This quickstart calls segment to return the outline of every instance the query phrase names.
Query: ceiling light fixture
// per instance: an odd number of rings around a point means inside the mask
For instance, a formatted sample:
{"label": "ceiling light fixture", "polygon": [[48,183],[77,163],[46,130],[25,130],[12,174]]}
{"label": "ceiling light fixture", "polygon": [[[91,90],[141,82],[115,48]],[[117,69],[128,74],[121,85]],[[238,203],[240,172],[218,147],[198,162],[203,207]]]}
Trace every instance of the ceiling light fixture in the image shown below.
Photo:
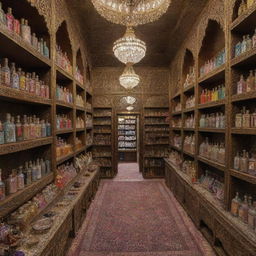
{"label": "ceiling light fixture", "polygon": [[99,14],[109,21],[118,24],[126,26],[136,26],[152,22],[160,18],[167,10],[170,4],[171,0],[112,0],[91,0],[95,8]]}
{"label": "ceiling light fixture", "polygon": [[124,70],[123,74],[119,77],[119,81],[122,87],[123,86],[125,89],[130,90],[131,90],[137,86],[138,86],[139,82],[140,82],[140,78],[135,72],[132,66],[133,65],[127,65],[125,69]]}
{"label": "ceiling light fixture", "polygon": [[135,108],[133,106],[129,106],[126,108],[128,111],[131,111]]}
{"label": "ceiling light fixture", "polygon": [[131,96],[128,96],[124,97],[124,98],[127,104],[132,105],[136,102],[136,98],[135,98]]}
{"label": "ceiling light fixture", "polygon": [[121,62],[125,64],[132,63],[130,64],[135,64],[139,62],[145,57],[146,51],[146,46],[145,42],[137,38],[132,27],[127,27],[126,31],[123,37],[119,39],[114,43],[113,50],[115,57]]}

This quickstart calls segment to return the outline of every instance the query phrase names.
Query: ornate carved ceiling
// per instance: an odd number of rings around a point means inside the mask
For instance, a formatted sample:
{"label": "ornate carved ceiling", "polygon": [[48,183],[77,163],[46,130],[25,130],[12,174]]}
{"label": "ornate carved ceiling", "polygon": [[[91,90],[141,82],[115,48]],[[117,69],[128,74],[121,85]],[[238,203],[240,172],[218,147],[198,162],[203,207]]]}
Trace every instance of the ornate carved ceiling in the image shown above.
{"label": "ornate carved ceiling", "polygon": [[[136,29],[136,35],[141,39],[146,42],[148,49],[146,57],[138,64],[142,66],[151,66],[160,67],[169,65],[177,50],[190,30],[198,15],[200,13],[207,2],[207,0],[172,0],[171,4],[166,14],[157,21],[151,24],[140,26]],[[92,63],[94,67],[99,67],[112,66],[114,67],[123,65],[114,57],[112,50],[113,42],[124,34],[125,28],[121,26],[113,24],[107,21],[98,14],[94,8],[90,0],[68,0],[67,2],[72,8],[74,16],[78,19],[88,43],[88,47],[92,58]]]}

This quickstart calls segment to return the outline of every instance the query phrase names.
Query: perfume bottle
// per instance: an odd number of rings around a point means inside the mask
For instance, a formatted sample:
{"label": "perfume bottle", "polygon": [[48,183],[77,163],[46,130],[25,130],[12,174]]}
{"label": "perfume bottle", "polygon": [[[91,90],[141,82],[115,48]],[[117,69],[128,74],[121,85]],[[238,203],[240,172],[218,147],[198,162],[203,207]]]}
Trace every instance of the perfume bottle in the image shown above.
{"label": "perfume bottle", "polygon": [[5,142],[4,128],[2,123],[0,120],[0,145],[4,144]]}
{"label": "perfume bottle", "polygon": [[237,113],[235,116],[235,127],[238,128],[242,128],[242,113]]}
{"label": "perfume bottle", "polygon": [[10,87],[11,85],[10,70],[8,64],[8,60],[9,59],[5,58],[4,57],[3,64],[1,71],[1,80],[3,84],[4,85]]}
{"label": "perfume bottle", "polygon": [[38,96],[40,96],[41,87],[39,79],[39,77],[40,76],[36,75],[35,82],[35,94]]}
{"label": "perfume bottle", "polygon": [[6,13],[7,23],[7,27],[10,31],[14,31],[14,17],[12,13],[12,8],[8,8],[7,15]]}
{"label": "perfume bottle", "polygon": [[243,128],[250,128],[250,115],[249,110],[246,110],[244,113],[242,119],[243,119],[242,123],[243,121]]}
{"label": "perfume bottle", "polygon": [[26,174],[27,172],[26,181],[26,185],[30,185],[32,182],[32,169],[30,163],[26,162],[25,164]]}
{"label": "perfume bottle", "polygon": [[19,167],[19,172],[17,178],[17,185],[18,183],[17,189],[20,190],[24,189],[25,185],[24,180],[24,175],[22,171],[23,167],[22,169],[22,166]]}
{"label": "perfume bottle", "polygon": [[245,53],[246,52],[247,44],[246,40],[246,36],[244,34],[243,39],[241,46],[241,53]]}
{"label": "perfume bottle", "polygon": [[48,121],[48,118],[46,121],[46,133],[47,137],[50,136],[51,136],[51,125]]}
{"label": "perfume bottle", "polygon": [[24,23],[23,32],[23,39],[30,44],[31,44],[31,29],[29,25],[28,24],[28,20],[25,19]]}
{"label": "perfume bottle", "polygon": [[38,158],[36,162],[37,174],[37,180],[38,180],[42,178],[42,173],[41,170],[42,172],[41,167],[40,161]]}
{"label": "perfume bottle", "polygon": [[252,154],[251,158],[249,159],[248,166],[248,173],[255,176],[256,174],[256,161],[255,154]]}
{"label": "perfume bottle", "polygon": [[13,127],[11,121],[11,115],[8,113],[7,112],[6,118],[6,122],[4,124],[4,131],[5,139],[5,143],[10,143],[15,142],[15,128],[13,131]]}
{"label": "perfume bottle", "polygon": [[19,89],[19,76],[17,72],[16,71],[15,63],[11,63],[11,71],[10,69],[11,75],[11,87],[15,89]]}
{"label": "perfume bottle", "polygon": [[4,182],[2,180],[2,171],[0,168],[0,201],[4,200],[6,195],[5,186]]}
{"label": "perfume bottle", "polygon": [[16,140],[19,141],[23,141],[23,132],[22,125],[20,121],[20,117],[18,114],[16,124]]}
{"label": "perfume bottle", "polygon": [[237,154],[234,158],[234,168],[235,170],[239,170],[240,168],[240,159],[239,152],[237,152]]}
{"label": "perfume bottle", "polygon": [[13,194],[16,193],[18,188],[17,183],[17,175],[15,170],[12,170],[12,174],[9,177],[9,181],[8,179],[9,185],[9,194]]}
{"label": "perfume bottle", "polygon": [[31,78],[31,74],[30,73],[26,73],[26,81],[25,90],[26,92],[30,92],[30,86],[31,80],[30,82]]}
{"label": "perfume bottle", "polygon": [[31,161],[32,176],[32,182],[35,182],[37,180],[38,170],[37,172],[37,167],[35,163],[33,163],[33,165]]}
{"label": "perfume bottle", "polygon": [[36,88],[35,83],[35,75],[36,77],[35,72],[33,72],[30,80],[30,86],[29,87],[30,91],[28,91],[32,94],[35,94],[35,86]]}
{"label": "perfume bottle", "polygon": [[250,51],[252,48],[252,38],[251,40],[250,35],[247,35],[246,40],[246,51]]}
{"label": "perfume bottle", "polygon": [[240,79],[237,85],[237,94],[242,94],[243,92],[243,86],[244,88],[243,84],[245,83],[244,78],[243,74],[242,76],[241,74]]}

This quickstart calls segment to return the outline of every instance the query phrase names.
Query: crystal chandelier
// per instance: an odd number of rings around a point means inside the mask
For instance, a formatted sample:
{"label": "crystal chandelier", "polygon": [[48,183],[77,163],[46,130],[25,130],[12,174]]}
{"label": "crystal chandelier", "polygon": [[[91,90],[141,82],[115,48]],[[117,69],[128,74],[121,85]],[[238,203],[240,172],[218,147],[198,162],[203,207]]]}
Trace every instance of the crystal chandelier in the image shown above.
{"label": "crystal chandelier", "polygon": [[119,81],[122,87],[123,86],[125,89],[130,90],[131,90],[138,85],[140,81],[140,77],[136,74],[132,66],[133,65],[127,65],[123,73],[119,78]]}
{"label": "crystal chandelier", "polygon": [[139,62],[145,57],[146,51],[146,43],[141,40],[137,38],[136,37],[134,31],[132,27],[127,27],[127,29],[125,35],[114,43],[113,50],[114,54],[118,60],[125,64],[130,63],[135,64]]}
{"label": "crystal chandelier", "polygon": [[95,8],[99,14],[109,21],[118,24],[126,26],[136,26],[152,22],[160,18],[167,10],[170,4],[171,0],[91,0]]}
{"label": "crystal chandelier", "polygon": [[133,106],[129,106],[126,108],[128,111],[131,111],[135,108]]}
{"label": "crystal chandelier", "polygon": [[136,102],[136,98],[135,98],[131,96],[128,96],[124,97],[124,98],[127,104],[132,105]]}

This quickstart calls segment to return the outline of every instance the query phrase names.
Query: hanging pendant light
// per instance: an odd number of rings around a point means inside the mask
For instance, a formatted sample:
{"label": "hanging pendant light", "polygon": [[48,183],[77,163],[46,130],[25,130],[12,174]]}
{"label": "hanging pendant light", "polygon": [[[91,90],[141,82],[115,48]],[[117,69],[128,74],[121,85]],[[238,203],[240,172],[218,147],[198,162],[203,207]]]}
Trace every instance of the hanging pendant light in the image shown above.
{"label": "hanging pendant light", "polygon": [[113,50],[115,57],[121,62],[125,64],[135,64],[139,62],[145,57],[146,51],[146,43],[141,40],[137,38],[136,37],[134,31],[132,27],[127,27],[127,29],[125,35],[114,43]]}
{"label": "hanging pendant light", "polygon": [[126,108],[129,112],[130,111],[134,110],[134,107],[133,106],[129,106]]}
{"label": "hanging pendant light", "polygon": [[137,86],[138,86],[139,82],[140,82],[140,78],[135,72],[132,66],[133,65],[127,65],[123,73],[119,78],[120,85],[124,87],[125,89],[130,90],[131,90]]}

